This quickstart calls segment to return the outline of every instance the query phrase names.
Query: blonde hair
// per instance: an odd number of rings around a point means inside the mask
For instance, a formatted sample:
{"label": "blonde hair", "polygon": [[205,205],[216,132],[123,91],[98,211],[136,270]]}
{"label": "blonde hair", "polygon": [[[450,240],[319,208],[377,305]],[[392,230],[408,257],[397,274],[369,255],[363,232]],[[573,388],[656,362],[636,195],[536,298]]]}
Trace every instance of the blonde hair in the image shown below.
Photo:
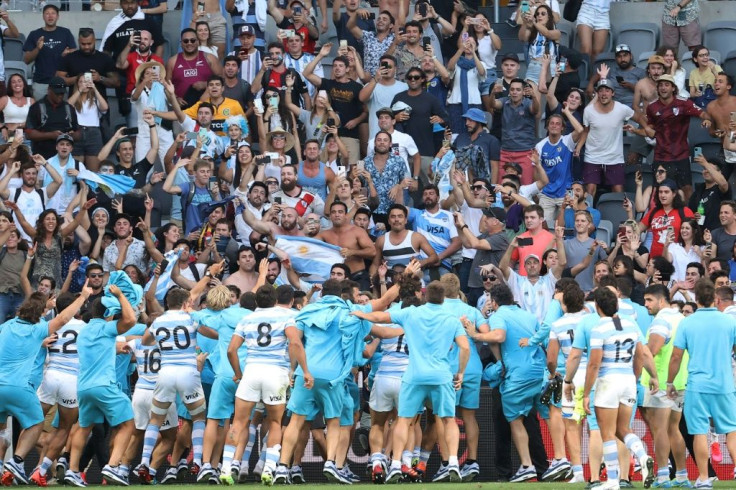
{"label": "blonde hair", "polygon": [[445,274],[440,278],[440,282],[443,287],[445,292],[445,296],[451,298],[458,298],[460,294],[460,282],[458,277],[454,274]]}
{"label": "blonde hair", "polygon": [[209,290],[206,296],[207,307],[214,311],[221,311],[231,306],[231,293],[229,288],[223,285],[219,285]]}

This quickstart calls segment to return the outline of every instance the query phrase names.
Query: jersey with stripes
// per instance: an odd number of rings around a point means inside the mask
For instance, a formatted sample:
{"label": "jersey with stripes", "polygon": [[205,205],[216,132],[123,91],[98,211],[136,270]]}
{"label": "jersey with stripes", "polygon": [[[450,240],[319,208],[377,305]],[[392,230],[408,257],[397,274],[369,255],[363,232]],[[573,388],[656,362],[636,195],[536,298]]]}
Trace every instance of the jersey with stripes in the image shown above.
{"label": "jersey with stripes", "polygon": [[[426,210],[419,210],[411,207],[409,214],[408,221],[409,226],[424,236],[437,254],[444,252],[450,245],[452,239],[458,236],[457,230],[452,214],[447,211],[441,209],[436,213],[433,214]],[[450,259],[446,259],[441,262],[449,269],[451,266]],[[426,259],[426,255],[422,252],[421,257]]]}
{"label": "jersey with stripes", "polygon": [[153,322],[149,330],[154,335],[161,353],[161,366],[186,367],[196,369],[197,365],[196,359],[197,331],[198,326],[187,312],[180,310],[167,311]]}
{"label": "jersey with stripes", "polygon": [[[382,376],[398,378],[402,377],[409,363],[409,347],[404,334],[400,336],[388,339],[382,339],[380,345],[383,355],[376,376]],[[400,326],[390,323],[389,327],[399,328]]]}
{"label": "jersey with stripes", "polygon": [[59,371],[75,375],[78,375],[79,369],[79,359],[77,347],[77,338],[80,332],[87,324],[79,319],[72,319],[56,332],[58,339],[48,347],[48,360],[47,369]]}
{"label": "jersey with stripes", "polygon": [[127,342],[134,353],[138,378],[135,387],[137,389],[154,390],[161,365],[161,352],[157,344],[151,345],[143,345],[140,338]]}
{"label": "jersey with stripes", "polygon": [[382,254],[387,263],[388,268],[392,268],[396,264],[404,265],[404,266],[408,265],[411,259],[418,255],[418,250],[415,249],[412,244],[412,236],[414,232],[408,230],[403,241],[396,245],[392,244],[390,239],[393,233],[390,232],[385,235]]}
{"label": "jersey with stripes", "polygon": [[[587,314],[584,310],[577,313],[567,313],[551,324],[549,335],[550,340],[555,339],[558,341],[560,347],[559,351],[557,371],[564,375],[566,368],[565,364],[572,348],[576,326],[580,323],[580,319]],[[584,372],[587,368],[587,355],[584,354],[581,358],[580,363],[578,368],[578,372]]]}
{"label": "jersey with stripes", "polygon": [[243,338],[247,346],[247,354],[245,364],[266,364],[289,368],[288,341],[284,329],[290,326],[296,327],[295,320],[297,312],[287,308],[277,306],[270,308],[259,308],[253,313],[243,318],[236,328],[234,334]]}
{"label": "jersey with stripes", "polygon": [[591,332],[591,350],[602,349],[603,355],[599,372],[599,377],[611,374],[634,374],[633,368],[635,353],[637,346],[642,343],[641,331],[634,322],[624,318],[618,318],[604,317]]}

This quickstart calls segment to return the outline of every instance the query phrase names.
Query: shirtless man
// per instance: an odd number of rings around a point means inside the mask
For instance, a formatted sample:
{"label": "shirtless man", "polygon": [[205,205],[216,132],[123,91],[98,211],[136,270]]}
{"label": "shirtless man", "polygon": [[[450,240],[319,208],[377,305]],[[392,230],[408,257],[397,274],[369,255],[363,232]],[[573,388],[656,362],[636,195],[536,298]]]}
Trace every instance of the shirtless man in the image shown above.
{"label": "shirtless man", "polygon": [[371,277],[377,272],[380,265],[385,261],[389,269],[398,264],[406,265],[414,258],[418,258],[419,252],[423,252],[428,257],[420,260],[422,269],[439,264],[439,259],[434,249],[422,234],[406,229],[408,214],[407,208],[400,204],[394,204],[389,208],[388,219],[390,231],[376,240],[375,245],[376,252],[370,269]]}
{"label": "shirtless man", "polygon": [[256,270],[256,261],[255,256],[251,248],[246,246],[241,246],[238,252],[238,270],[227,278],[223,283],[225,286],[234,285],[244,292],[251,291],[254,287],[258,279],[258,274]]}
{"label": "shirtless man", "polygon": [[359,283],[361,290],[369,290],[371,281],[365,265],[365,259],[373,259],[376,254],[376,248],[365,230],[351,223],[347,217],[348,211],[347,204],[341,201],[336,201],[331,204],[329,217],[333,225],[331,229],[323,231],[315,237],[333,245],[341,247],[340,253],[344,258],[345,265],[349,267],[351,274],[350,279]]}
{"label": "shirtless man", "polygon": [[734,77],[725,73],[721,73],[716,76],[714,87],[714,91],[717,97],[707,105],[706,110],[713,120],[710,130],[711,135],[722,139],[725,159],[727,163],[736,164],[736,123],[732,119],[731,114],[736,112],[736,96],[729,95],[734,83]]}
{"label": "shirtless man", "polygon": [[[634,91],[633,103],[632,107],[635,112],[635,120],[639,117],[643,119],[646,115],[648,105],[658,99],[657,85],[657,81],[664,72],[664,59],[660,56],[654,55],[649,58],[647,68],[647,76],[641,79],[636,83]],[[653,148],[642,136],[634,135],[634,140],[630,149],[630,153],[626,156],[628,164],[638,164],[641,157],[646,157]]]}
{"label": "shirtless man", "polygon": [[218,53],[217,59],[223,59],[225,54],[227,21],[221,12],[219,0],[197,0],[197,2],[192,2],[192,14],[190,27],[196,28],[196,23],[202,21],[207,22],[210,30],[210,39],[217,49]]}
{"label": "shirtless man", "polygon": [[[243,216],[246,223],[252,228],[254,233],[258,233],[262,236],[268,236],[271,244],[275,244],[275,237],[279,235],[298,236],[305,236],[298,226],[298,215],[296,209],[277,204],[273,204],[264,214],[262,220],[257,219],[250,210],[246,208],[243,212]],[[278,218],[280,213],[280,225],[275,218]]]}

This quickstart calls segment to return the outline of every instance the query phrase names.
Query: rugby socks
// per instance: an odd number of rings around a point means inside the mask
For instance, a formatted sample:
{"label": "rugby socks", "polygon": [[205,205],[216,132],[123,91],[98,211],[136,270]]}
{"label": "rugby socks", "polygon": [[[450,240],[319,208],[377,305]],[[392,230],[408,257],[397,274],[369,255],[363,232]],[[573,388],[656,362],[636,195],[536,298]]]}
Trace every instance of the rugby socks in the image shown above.
{"label": "rugby socks", "polygon": [[257,435],[257,429],[256,425],[251,424],[249,427],[249,437],[241,461],[241,467],[248,468],[250,459],[254,445]]}
{"label": "rugby socks", "polygon": [[395,469],[393,468],[400,469],[401,467],[401,461],[399,460],[395,460],[395,459],[391,461],[391,469]]}
{"label": "rugby socks", "polygon": [[264,470],[269,470],[273,472],[276,468],[277,463],[280,457],[280,452],[281,446],[277,444],[277,445],[266,449],[266,461],[264,466]]}
{"label": "rugby socks", "polygon": [[657,478],[658,482],[662,482],[669,481],[669,470],[668,468],[664,468],[662,469],[658,469],[657,472]]}
{"label": "rugby socks", "polygon": [[202,420],[193,421],[192,435],[193,455],[193,462],[201,467],[202,456],[203,450],[203,441],[206,422],[203,418]]}
{"label": "rugby socks", "polygon": [[603,442],[603,455],[608,477],[608,481],[619,481],[619,467],[617,445],[615,440]]}
{"label": "rugby socks", "polygon": [[573,473],[575,477],[584,478],[584,473],[583,466],[581,465],[573,465],[572,467]]}
{"label": "rugby socks", "polygon": [[158,438],[160,428],[156,425],[152,424],[148,424],[145,431],[143,448],[141,460],[141,464],[148,466],[150,466],[150,461],[153,450]]}
{"label": "rugby socks", "polygon": [[421,448],[420,446],[415,446],[413,450],[413,453],[412,458],[417,460],[420,458]]}
{"label": "rugby socks", "polygon": [[420,452],[420,462],[427,463],[431,455],[431,451],[425,450],[423,448]]}
{"label": "rugby socks", "polygon": [[638,460],[640,461],[647,456],[646,450],[643,445],[639,437],[632,433],[628,433],[624,438],[624,443],[629,450],[634,453]]}
{"label": "rugby socks", "polygon": [[458,460],[457,456],[451,455],[453,456],[449,456],[448,463],[449,466],[458,466]]}
{"label": "rugby socks", "polygon": [[124,465],[122,464],[118,466],[119,473],[123,475],[128,476],[130,472],[130,469],[128,465]]}
{"label": "rugby socks", "polygon": [[402,450],[401,460],[402,464],[408,467],[411,467],[412,453],[411,451],[405,450],[403,452]]}
{"label": "rugby socks", "polygon": [[46,475],[48,470],[54,462],[52,460],[46,457],[44,457],[43,461],[40,466],[39,469],[39,473],[42,477]]}
{"label": "rugby socks", "polygon": [[236,449],[236,445],[225,444],[223,451],[223,472],[228,475],[231,470],[232,462]]}
{"label": "rugby socks", "polygon": [[677,470],[675,474],[676,476],[676,481],[680,482],[687,481],[688,479],[688,474],[687,469],[683,469],[681,470]]}

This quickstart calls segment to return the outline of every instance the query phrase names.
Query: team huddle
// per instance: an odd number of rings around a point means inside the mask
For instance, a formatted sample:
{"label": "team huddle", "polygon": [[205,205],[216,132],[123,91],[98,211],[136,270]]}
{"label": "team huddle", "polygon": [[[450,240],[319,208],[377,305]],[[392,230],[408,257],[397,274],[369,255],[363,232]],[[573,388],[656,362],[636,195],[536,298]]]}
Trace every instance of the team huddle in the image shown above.
{"label": "team huddle", "polygon": [[[258,425],[265,440],[255,472],[266,485],[305,482],[300,463],[310,431],[325,460],[323,472],[328,481],[348,484],[361,480],[347,466],[347,453],[361,407],[356,372],[370,365],[370,477],[375,484],[426,480],[429,455],[437,445],[443,462],[431,481],[469,482],[481,474],[477,459],[479,429],[474,413],[479,407],[481,379],[500,389],[502,409],[522,464],[511,482],[538,479],[530,454],[524,420],[534,408],[549,426],[555,455],[541,480],[583,482],[580,423],[586,417],[589,429],[591,487],[614,489],[626,487],[630,454],[635,456],[645,487],[692,487],[685,464],[685,443],[676,428],[682,414],[693,437],[698,474],[694,488],[709,488],[707,436],[712,422],[717,433],[726,433],[729,450],[733,450],[736,421],[731,353],[736,343],[736,322],[732,291],[702,279],[694,290],[699,309],[687,318],[670,306],[669,291],[662,285],[650,285],[644,292],[646,309],[655,317],[645,337],[635,320],[637,311],[621,299],[616,279],[605,276],[587,300],[574,279],[559,280],[544,322],[518,306],[507,284],[491,287],[489,316],[463,302],[458,276],[447,274],[423,287],[420,262],[413,260],[381,298],[361,300],[356,282],[329,278],[323,285],[320,299],[296,310],[292,287],[264,285],[256,290],[254,311],[235,304],[227,286],[210,288],[199,308],[194,305],[222,264],[214,264],[191,291],[172,287],[150,325],[136,324],[143,293],[123,272],[112,272],[105,294],[88,302],[93,290],[85,284],[80,294],[62,293],[51,313],[44,294],[35,292],[21,306],[16,317],[0,326],[0,421],[11,415],[23,429],[3,470],[2,484],[48,484],[54,462],[58,483],[86,487],[80,460],[94,426],[106,421],[112,429],[109,458],[101,473],[107,484],[128,485],[132,462],[142,457],[134,471],[140,483],[172,482],[189,470],[199,481],[230,485],[248,480],[250,455]],[[116,358],[135,358],[138,377],[131,401],[117,383]],[[636,406],[640,406],[655,440],[654,457],[630,428]],[[39,466],[27,477],[24,459],[38,442],[42,450]],[[460,467],[458,460],[460,433],[455,416],[463,418],[468,456]],[[484,368],[477,347],[487,345],[497,361]],[[43,435],[44,416],[57,407],[54,430]],[[4,423],[0,432],[0,454],[4,454],[12,436]],[[547,354],[534,337],[548,338]],[[673,455],[675,478],[670,480],[669,455]],[[203,370],[206,360],[213,370],[213,381]],[[601,456],[608,479],[601,483]],[[169,454],[171,467],[162,471]],[[185,456],[191,448],[191,466]]]}

